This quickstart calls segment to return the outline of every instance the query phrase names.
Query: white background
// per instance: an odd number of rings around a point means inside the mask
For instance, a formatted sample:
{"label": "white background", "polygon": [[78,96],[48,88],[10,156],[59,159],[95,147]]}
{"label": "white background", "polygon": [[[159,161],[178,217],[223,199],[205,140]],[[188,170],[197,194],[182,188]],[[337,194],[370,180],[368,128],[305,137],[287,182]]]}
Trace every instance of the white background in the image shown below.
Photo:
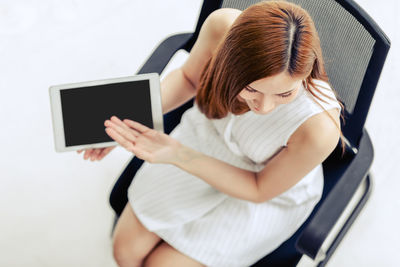
{"label": "white background", "polygon": [[[112,259],[110,233],[114,214],[107,201],[112,187],[131,155],[119,147],[100,162],[84,161],[82,157],[74,152],[56,153],[54,149],[48,89],[52,85],[126,76],[134,74],[158,43],[167,35],[194,30],[201,4],[200,0],[183,1],[173,0],[162,1],[94,0],[79,1],[75,0],[0,0],[0,141],[0,198],[0,266],[97,266],[116,266]],[[328,266],[398,266],[400,207],[399,188],[399,133],[400,95],[397,79],[399,71],[399,1],[357,0],[359,4],[373,17],[392,41],[392,47],[385,65],[366,125],[375,147],[375,159],[372,168],[375,184],[370,200],[334,255]],[[177,55],[167,71],[182,63],[187,56],[182,52]]]}

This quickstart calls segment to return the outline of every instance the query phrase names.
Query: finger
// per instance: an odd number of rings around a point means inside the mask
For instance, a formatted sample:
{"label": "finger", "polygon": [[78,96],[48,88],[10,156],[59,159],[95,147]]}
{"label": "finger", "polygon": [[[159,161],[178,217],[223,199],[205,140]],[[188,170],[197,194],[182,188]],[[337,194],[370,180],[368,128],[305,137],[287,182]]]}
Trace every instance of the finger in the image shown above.
{"label": "finger", "polygon": [[105,123],[105,126],[113,129],[131,141],[135,140],[139,135],[139,133],[133,129],[130,128],[126,125],[122,126],[122,127],[111,121],[107,120]]}
{"label": "finger", "polygon": [[[117,117],[116,116],[112,116],[110,120],[110,121],[123,128],[128,130],[132,130],[134,129],[132,129]],[[134,130],[135,132],[135,136],[137,136],[139,133],[138,132]]]}
{"label": "finger", "polygon": [[112,116],[111,118],[111,122],[113,122],[122,127],[126,129],[128,129],[132,131],[134,131],[134,134],[136,137],[141,133],[137,131],[138,130],[133,129],[128,125],[122,121],[117,117],[116,116]]}
{"label": "finger", "polygon": [[142,133],[150,130],[153,130],[144,125],[134,121],[127,119],[125,119],[124,122],[129,126],[132,128],[136,129],[138,132]]}
{"label": "finger", "polygon": [[123,147],[128,150],[131,151],[133,145],[132,141],[127,140],[127,139],[114,129],[112,128],[106,128],[106,132],[109,136]]}
{"label": "finger", "polygon": [[98,155],[98,160],[100,160],[106,156],[114,147],[114,146],[106,148]]}
{"label": "finger", "polygon": [[94,149],[94,150],[91,155],[91,161],[92,161],[96,160],[98,155],[102,150],[102,148],[98,149]]}
{"label": "finger", "polygon": [[112,122],[110,122],[107,128],[113,129],[113,130],[126,139],[132,142],[139,136],[139,133],[131,129],[126,129],[115,124],[112,124]]}
{"label": "finger", "polygon": [[100,148],[102,149],[98,149],[96,152],[95,156],[95,160],[99,160],[101,155],[102,155],[103,151],[104,153],[105,148]]}
{"label": "finger", "polygon": [[98,153],[97,152],[96,159],[99,160],[106,154],[107,154],[107,149],[109,148],[102,148]]}
{"label": "finger", "polygon": [[103,153],[107,154],[108,153],[115,148],[115,146],[111,146],[106,148],[105,149]]}
{"label": "finger", "polygon": [[116,124],[120,126],[121,127],[128,128],[130,127],[127,127],[117,116],[113,116],[110,118],[110,122],[111,121]]}
{"label": "finger", "polygon": [[88,159],[92,161],[94,160],[94,157],[96,153],[96,149],[91,149],[89,156],[88,154]]}
{"label": "finger", "polygon": [[93,149],[87,149],[86,151],[85,149],[84,158],[86,160],[90,157],[92,150]]}

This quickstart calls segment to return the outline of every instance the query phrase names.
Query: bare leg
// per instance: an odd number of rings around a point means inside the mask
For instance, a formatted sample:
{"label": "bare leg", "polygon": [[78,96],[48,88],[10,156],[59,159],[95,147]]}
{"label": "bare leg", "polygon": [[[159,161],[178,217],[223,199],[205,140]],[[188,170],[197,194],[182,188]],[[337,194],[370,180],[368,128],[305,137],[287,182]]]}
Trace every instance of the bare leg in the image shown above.
{"label": "bare leg", "polygon": [[120,267],[140,267],[144,259],[162,239],[154,233],[149,231],[143,226],[134,213],[129,203],[125,207],[117,223],[113,237],[113,254],[115,260]]}
{"label": "bare leg", "polygon": [[146,258],[144,262],[144,267],[161,267],[159,266],[166,267],[204,267],[206,266],[188,256],[183,254],[172,247],[168,244],[166,242],[162,241]]}

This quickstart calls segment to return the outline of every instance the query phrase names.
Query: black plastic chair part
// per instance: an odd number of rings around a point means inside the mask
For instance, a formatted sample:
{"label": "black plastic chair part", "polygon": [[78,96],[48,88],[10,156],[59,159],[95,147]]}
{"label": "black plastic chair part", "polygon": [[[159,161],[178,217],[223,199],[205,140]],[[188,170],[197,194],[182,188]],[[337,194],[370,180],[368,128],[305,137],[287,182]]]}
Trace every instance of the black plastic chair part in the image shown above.
{"label": "black plastic chair part", "polygon": [[[372,186],[372,180],[369,171],[373,158],[373,146],[364,125],[369,109],[390,45],[389,39],[367,13],[352,0],[292,0],[307,10],[313,19],[319,34],[326,70],[333,88],[338,92],[338,96],[345,106],[345,123],[342,129],[347,141],[345,155],[341,154],[340,144],[323,163],[324,175],[324,187],[323,196],[309,217],[290,239],[251,266],[297,266],[303,254],[314,260],[315,265],[324,266],[327,262],[368,199]],[[156,72],[161,73],[176,51],[183,49],[189,52],[196,40],[202,24],[207,16],[216,9],[223,7],[243,9],[259,1],[255,0],[204,0],[194,33],[183,33],[168,37],[159,45],[141,68],[138,73]],[[110,203],[116,213],[117,219],[127,202],[127,189],[142,161],[134,157],[117,180],[110,196]],[[163,116],[165,130],[168,134],[180,121],[180,117],[185,110],[192,106],[193,100]],[[360,195],[356,203],[348,209],[356,194]],[[339,226],[339,231],[333,232]]]}

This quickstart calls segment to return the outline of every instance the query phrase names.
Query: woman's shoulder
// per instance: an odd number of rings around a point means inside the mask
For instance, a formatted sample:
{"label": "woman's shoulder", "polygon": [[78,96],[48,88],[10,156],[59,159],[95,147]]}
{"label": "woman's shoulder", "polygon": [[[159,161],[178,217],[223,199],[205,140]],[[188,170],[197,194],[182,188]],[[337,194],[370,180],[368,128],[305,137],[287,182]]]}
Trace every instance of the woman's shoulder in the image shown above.
{"label": "woman's shoulder", "polygon": [[340,138],[340,114],[338,109],[332,109],[314,115],[301,124],[290,137],[286,145],[293,150],[302,149],[313,151],[318,154],[328,156],[335,148]]}
{"label": "woman's shoulder", "polygon": [[[222,8],[214,11],[207,17],[202,26],[201,31],[199,36],[200,40],[199,41],[203,43],[208,43],[210,47],[217,48],[218,44],[222,42],[225,36],[233,24],[237,17],[241,14],[241,10],[230,8]],[[216,49],[212,49],[212,53],[216,51]]]}
{"label": "woman's shoulder", "polygon": [[313,84],[308,84],[308,90],[304,90],[307,101],[309,105],[309,109],[313,112],[321,112],[325,110],[328,110],[336,108],[340,111],[342,107],[339,103],[336,92],[335,91],[328,82],[321,80],[313,79]]}
{"label": "woman's shoulder", "polygon": [[216,46],[220,42],[221,42],[226,33],[227,33],[233,24],[236,19],[242,12],[241,10],[230,8],[222,8],[214,11],[207,17],[202,26],[199,37],[200,41],[205,38],[208,43],[213,43],[215,44],[210,46]]}
{"label": "woman's shoulder", "polygon": [[323,80],[317,79],[312,79],[312,81],[315,86],[315,88],[325,93],[326,92],[333,91],[333,90],[330,84],[327,82]]}
{"label": "woman's shoulder", "polygon": [[236,18],[240,15],[241,11],[236,9],[226,8],[222,8],[213,12],[207,17],[202,26],[198,37],[190,53],[188,58],[182,67],[182,69],[186,77],[190,80],[193,85],[197,88],[200,80],[201,71],[209,59],[217,50],[218,45],[223,41],[225,35],[229,30]]}
{"label": "woman's shoulder", "polygon": [[[323,150],[325,149],[329,150],[333,149],[336,145],[340,135],[340,116],[341,108],[337,101],[334,93],[329,83],[322,80],[314,80],[312,81],[320,92],[313,91],[316,95],[325,101],[321,101],[306,90],[308,116],[297,128],[290,137],[287,143],[288,145],[301,142],[309,144],[309,148],[318,147]],[[300,103],[304,105],[304,101]]]}
{"label": "woman's shoulder", "polygon": [[219,34],[221,38],[228,30],[229,30],[233,23],[236,19],[242,12],[242,11],[238,9],[228,8],[221,8],[214,11],[209,15],[204,23],[205,27],[216,34]]}

